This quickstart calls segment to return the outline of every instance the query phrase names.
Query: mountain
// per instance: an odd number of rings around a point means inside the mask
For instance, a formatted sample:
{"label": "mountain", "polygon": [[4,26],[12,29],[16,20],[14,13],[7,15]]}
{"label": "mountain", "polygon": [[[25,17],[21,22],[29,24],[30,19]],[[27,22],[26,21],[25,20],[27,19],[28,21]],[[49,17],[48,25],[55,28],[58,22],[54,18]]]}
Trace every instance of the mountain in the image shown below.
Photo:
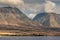
{"label": "mountain", "polygon": [[[0,36],[44,36],[47,35],[48,37],[50,35],[54,36],[54,35],[60,35],[60,28],[57,28],[57,27],[55,28],[55,26],[58,26],[59,27],[59,24],[60,22],[59,22],[60,17],[59,14],[51,13],[49,15],[48,13],[41,13],[41,14],[38,14],[34,20],[29,19],[26,15],[17,8],[16,7],[0,7]],[[52,25],[52,21],[54,25]],[[37,21],[39,21],[37,22]],[[40,22],[40,23],[39,23]],[[51,26],[50,26],[51,25]],[[53,27],[54,26],[54,27]],[[52,27],[53,27],[53,28]]]}
{"label": "mountain", "polygon": [[15,7],[0,7],[0,35],[32,35],[36,32],[37,34],[41,29],[42,24],[41,26],[40,23],[36,22],[34,22],[30,19],[22,12],[17,8]]}
{"label": "mountain", "polygon": [[[20,24],[25,24],[28,25],[28,24],[30,25],[31,24],[33,25],[33,24],[37,24],[33,22],[31,19],[28,18],[26,15],[21,12],[18,8],[15,7],[0,7],[0,25],[13,25],[13,26],[20,26]],[[33,23],[33,24],[32,24]]]}
{"label": "mountain", "polygon": [[33,20],[34,21],[36,21],[40,23],[48,28],[60,28],[60,20],[59,22],[60,18],[60,14],[52,13],[40,13],[38,14],[37,14]]}
{"label": "mountain", "polygon": [[[16,8],[8,7],[1,7],[0,10],[0,24],[11,25],[17,25],[22,22],[22,24],[24,20],[25,21],[31,20],[28,18],[28,17]],[[23,20],[23,21],[22,21],[22,20]]]}

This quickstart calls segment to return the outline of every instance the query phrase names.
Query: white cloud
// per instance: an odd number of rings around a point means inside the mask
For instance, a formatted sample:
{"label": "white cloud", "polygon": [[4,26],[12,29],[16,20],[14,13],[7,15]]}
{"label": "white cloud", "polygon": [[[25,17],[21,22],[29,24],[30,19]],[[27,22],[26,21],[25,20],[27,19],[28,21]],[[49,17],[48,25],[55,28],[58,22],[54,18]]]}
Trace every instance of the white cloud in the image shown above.
{"label": "white cloud", "polygon": [[32,19],[37,15],[35,14],[29,14],[28,18],[29,17],[31,19]]}
{"label": "white cloud", "polygon": [[[33,19],[35,15],[41,12],[43,12],[44,7],[43,9],[43,2],[42,4],[38,3],[33,4],[35,3],[33,2],[32,4],[30,3],[23,4],[26,6],[23,8],[24,10],[23,12],[30,18]],[[56,5],[56,10],[53,11],[56,13],[60,13],[60,5],[59,7],[57,6]],[[31,1],[32,0],[30,0],[30,1]],[[24,9],[24,8],[25,8],[26,9]]]}
{"label": "white cloud", "polygon": [[54,2],[50,1],[46,1],[44,4],[44,11],[47,12],[54,12],[55,8],[56,8],[56,4]]}
{"label": "white cloud", "polygon": [[12,6],[17,7],[21,9],[25,8],[24,7],[24,1],[22,0],[0,0],[0,6],[4,6],[2,7],[7,6]]}
{"label": "white cloud", "polygon": [[17,5],[23,5],[24,1],[23,3],[23,0],[0,0],[0,3],[5,4]]}
{"label": "white cloud", "polygon": [[42,12],[41,8],[42,10],[42,5],[40,4],[25,4],[25,8],[29,10],[29,14],[27,16],[32,19],[33,17],[34,19],[34,16],[40,12]]}
{"label": "white cloud", "polygon": [[60,14],[60,6],[56,6],[56,8],[55,13]]}

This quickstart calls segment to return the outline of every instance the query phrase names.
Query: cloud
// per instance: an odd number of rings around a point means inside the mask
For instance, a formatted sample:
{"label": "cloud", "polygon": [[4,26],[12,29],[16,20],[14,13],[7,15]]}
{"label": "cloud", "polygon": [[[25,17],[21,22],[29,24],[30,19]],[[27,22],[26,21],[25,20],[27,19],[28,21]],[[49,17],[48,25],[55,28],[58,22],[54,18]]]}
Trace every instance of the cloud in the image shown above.
{"label": "cloud", "polygon": [[44,5],[38,4],[26,4],[26,6],[24,6],[32,12],[34,12],[35,15],[36,12],[40,12],[43,6]]}
{"label": "cloud", "polygon": [[41,3],[45,0],[24,0],[24,2],[29,4],[29,3],[33,4],[40,3]]}
{"label": "cloud", "polygon": [[0,0],[0,3],[3,4],[8,4],[11,5],[9,4],[14,5],[23,5],[23,1],[21,0]]}
{"label": "cloud", "polygon": [[50,0],[53,1],[60,1],[60,0]]}
{"label": "cloud", "polygon": [[[44,0],[24,0],[25,6],[25,13],[28,17],[32,19],[32,17],[33,19],[35,15],[36,17],[36,14],[43,12],[44,8],[43,7]],[[58,5],[56,5],[56,10],[53,11],[58,14],[59,12],[60,14],[60,5],[58,8]],[[50,0],[54,2],[57,4],[59,4],[55,2],[58,2],[60,0]]]}
{"label": "cloud", "polygon": [[29,17],[31,19],[32,19],[37,15],[35,14],[29,14],[28,18]]}
{"label": "cloud", "polygon": [[[28,17],[32,19],[33,17],[34,19],[34,16],[40,12],[42,12],[42,7],[44,7],[40,4],[25,4],[25,10],[26,8],[25,12]],[[28,16],[27,14],[28,12]]]}
{"label": "cloud", "polygon": [[54,12],[55,8],[56,8],[56,4],[54,2],[50,1],[46,1],[44,4],[44,11],[47,12]]}
{"label": "cloud", "polygon": [[56,8],[55,13],[60,14],[60,6],[56,6]]}
{"label": "cloud", "polygon": [[[42,3],[46,0],[24,0],[25,3],[29,3],[33,4],[38,3]],[[51,1],[60,3],[60,0],[49,0]]]}
{"label": "cloud", "polygon": [[12,6],[17,7],[22,9],[23,7],[24,9],[24,1],[22,0],[0,0],[0,5],[3,6]]}

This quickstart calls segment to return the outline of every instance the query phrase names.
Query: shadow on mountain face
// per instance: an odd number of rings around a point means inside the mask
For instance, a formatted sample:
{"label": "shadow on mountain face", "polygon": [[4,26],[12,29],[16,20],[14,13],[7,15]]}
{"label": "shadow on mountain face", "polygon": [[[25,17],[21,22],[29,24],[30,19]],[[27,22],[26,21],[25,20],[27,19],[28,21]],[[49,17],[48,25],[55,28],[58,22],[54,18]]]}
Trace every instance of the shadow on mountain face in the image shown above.
{"label": "shadow on mountain face", "polygon": [[23,30],[24,32],[24,30],[29,31],[34,30],[34,31],[38,30],[38,32],[41,28],[41,27],[40,23],[36,22],[34,22],[30,19],[17,8],[13,7],[1,7],[0,10],[0,30],[21,30],[19,31]]}
{"label": "shadow on mountain face", "polygon": [[33,20],[34,21],[40,22],[42,25],[49,27],[56,28],[60,28],[60,20],[59,22],[60,18],[60,15],[59,15],[55,13],[40,13],[38,14],[37,14]]}

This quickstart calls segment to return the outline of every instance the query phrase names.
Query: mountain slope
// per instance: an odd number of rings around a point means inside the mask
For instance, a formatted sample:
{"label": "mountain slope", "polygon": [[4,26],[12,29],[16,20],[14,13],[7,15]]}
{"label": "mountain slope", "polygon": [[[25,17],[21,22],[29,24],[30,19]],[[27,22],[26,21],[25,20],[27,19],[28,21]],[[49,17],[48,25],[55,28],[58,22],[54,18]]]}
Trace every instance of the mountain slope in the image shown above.
{"label": "mountain slope", "polygon": [[[44,35],[57,35],[57,34],[60,35],[60,28],[58,29],[58,28],[54,28],[55,29],[51,28],[51,27],[56,26],[56,25],[59,26],[59,24],[60,22],[59,19],[60,19],[60,16],[55,14],[42,13],[38,15],[34,21],[37,21],[38,20],[40,23],[37,22],[34,22],[31,20],[24,14],[20,10],[14,7],[2,7],[0,8],[0,35],[3,35],[4,36],[5,35],[5,36],[8,35],[8,36],[10,35],[11,36],[12,35],[12,36],[17,36],[18,35],[18,36],[21,36],[24,35],[25,36],[26,35],[27,36],[28,35],[28,36],[44,36]],[[52,23],[51,22],[53,22],[54,25],[52,25]],[[47,26],[48,28],[45,28]],[[52,26],[50,27],[50,25]],[[36,20],[36,19],[38,19]],[[49,21],[47,22],[47,21]],[[40,23],[42,23],[40,24]],[[42,25],[42,24],[44,24]],[[51,22],[50,21],[51,21]],[[56,24],[55,24],[56,23]],[[49,27],[50,27],[50,28]],[[58,32],[57,32],[58,31]]]}
{"label": "mountain slope", "polygon": [[25,21],[29,21],[30,19],[24,14],[16,8],[8,7],[3,7],[1,8],[0,9],[0,24],[7,24],[5,25],[15,24],[15,25],[20,23],[21,22],[23,21],[21,20]]}
{"label": "mountain slope", "polygon": [[0,24],[8,25],[12,25],[19,26],[20,24],[24,24],[28,25],[32,24],[30,25],[36,24],[38,24],[34,22],[30,19],[18,9],[15,7],[1,7],[0,10]]}
{"label": "mountain slope", "polygon": [[[41,26],[40,23],[36,22],[34,22],[30,19],[18,9],[14,7],[0,7],[0,34],[4,35],[15,35],[13,34],[17,35],[17,34],[20,35],[24,35],[27,34],[25,35],[36,33],[34,32],[38,33],[41,29],[42,24]],[[12,33],[12,34],[11,34],[11,33]]]}
{"label": "mountain slope", "polygon": [[60,20],[59,22],[60,18],[60,15],[59,15],[55,13],[41,13],[37,15],[36,15],[34,19],[32,20],[35,21],[39,22],[45,26],[55,28],[60,28]]}

